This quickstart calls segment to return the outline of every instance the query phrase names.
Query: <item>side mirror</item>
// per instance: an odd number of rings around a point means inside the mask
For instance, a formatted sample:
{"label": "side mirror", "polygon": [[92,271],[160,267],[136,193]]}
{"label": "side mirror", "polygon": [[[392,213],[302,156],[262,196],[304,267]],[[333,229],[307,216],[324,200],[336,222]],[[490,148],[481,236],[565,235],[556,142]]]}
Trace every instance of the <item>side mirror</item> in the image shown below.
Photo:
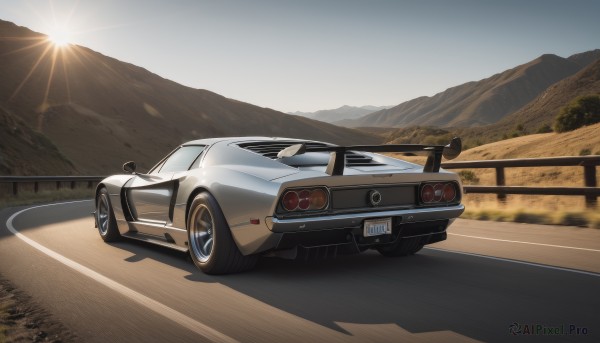
{"label": "side mirror", "polygon": [[135,174],[136,167],[136,163],[134,161],[130,161],[123,164],[123,170],[126,172],[133,174]]}

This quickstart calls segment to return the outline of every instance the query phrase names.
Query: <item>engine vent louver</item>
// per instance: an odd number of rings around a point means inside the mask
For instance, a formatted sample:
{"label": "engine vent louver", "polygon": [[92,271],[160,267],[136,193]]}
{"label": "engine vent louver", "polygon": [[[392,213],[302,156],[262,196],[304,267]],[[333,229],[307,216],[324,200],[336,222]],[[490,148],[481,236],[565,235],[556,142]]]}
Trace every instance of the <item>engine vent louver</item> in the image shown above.
{"label": "engine vent louver", "polygon": [[[241,143],[237,145],[240,147],[262,155],[271,159],[277,159],[277,154],[282,150],[294,144],[299,144],[299,142],[250,142],[246,143]],[[380,166],[385,164],[374,161],[371,157],[350,151],[346,153],[346,167],[373,166]],[[313,142],[305,142],[308,150],[312,147],[325,147],[325,144]]]}

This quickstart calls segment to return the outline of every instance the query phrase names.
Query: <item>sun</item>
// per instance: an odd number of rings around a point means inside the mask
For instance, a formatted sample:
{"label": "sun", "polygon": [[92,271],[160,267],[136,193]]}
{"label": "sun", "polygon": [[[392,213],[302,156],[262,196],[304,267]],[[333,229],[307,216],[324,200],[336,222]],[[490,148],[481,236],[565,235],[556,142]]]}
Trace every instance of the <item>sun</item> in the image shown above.
{"label": "sun", "polygon": [[48,35],[48,40],[58,47],[63,47],[67,46],[71,44],[72,34],[69,30],[62,28],[56,28],[52,30],[51,30],[49,34]]}

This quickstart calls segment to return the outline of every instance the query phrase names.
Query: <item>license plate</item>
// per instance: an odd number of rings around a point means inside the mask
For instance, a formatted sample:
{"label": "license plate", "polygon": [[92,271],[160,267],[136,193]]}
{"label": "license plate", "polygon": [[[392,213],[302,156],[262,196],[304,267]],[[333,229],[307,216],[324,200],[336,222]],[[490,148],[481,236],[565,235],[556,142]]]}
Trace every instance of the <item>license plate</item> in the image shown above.
{"label": "license plate", "polygon": [[392,233],[392,227],[391,222],[392,222],[391,218],[382,218],[384,219],[365,220],[364,225],[364,237],[369,237],[383,235]]}

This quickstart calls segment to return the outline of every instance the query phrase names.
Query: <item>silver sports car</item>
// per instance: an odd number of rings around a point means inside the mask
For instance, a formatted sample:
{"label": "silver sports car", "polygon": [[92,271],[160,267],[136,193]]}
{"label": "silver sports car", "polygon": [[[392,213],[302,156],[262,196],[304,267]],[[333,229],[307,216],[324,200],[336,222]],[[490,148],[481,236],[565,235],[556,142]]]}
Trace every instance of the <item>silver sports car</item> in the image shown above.
{"label": "silver sports car", "polygon": [[[137,173],[134,161],[125,163],[123,169],[129,174],[110,176],[99,183],[96,192],[96,225],[103,240],[109,242],[125,237],[161,245],[190,253],[192,260],[204,272],[214,274],[238,272],[252,268],[260,255],[288,258],[319,258],[374,249],[386,256],[402,256],[417,253],[424,245],[446,240],[446,228],[465,210],[461,202],[461,183],[458,175],[440,169],[442,156],[450,160],[461,153],[461,141],[456,137],[447,146],[420,145],[339,146],[321,142],[283,138],[240,137],[204,139],[185,143],[166,156],[146,174]],[[424,154],[428,156],[424,166],[377,154],[383,152],[395,152],[409,154]]]}

